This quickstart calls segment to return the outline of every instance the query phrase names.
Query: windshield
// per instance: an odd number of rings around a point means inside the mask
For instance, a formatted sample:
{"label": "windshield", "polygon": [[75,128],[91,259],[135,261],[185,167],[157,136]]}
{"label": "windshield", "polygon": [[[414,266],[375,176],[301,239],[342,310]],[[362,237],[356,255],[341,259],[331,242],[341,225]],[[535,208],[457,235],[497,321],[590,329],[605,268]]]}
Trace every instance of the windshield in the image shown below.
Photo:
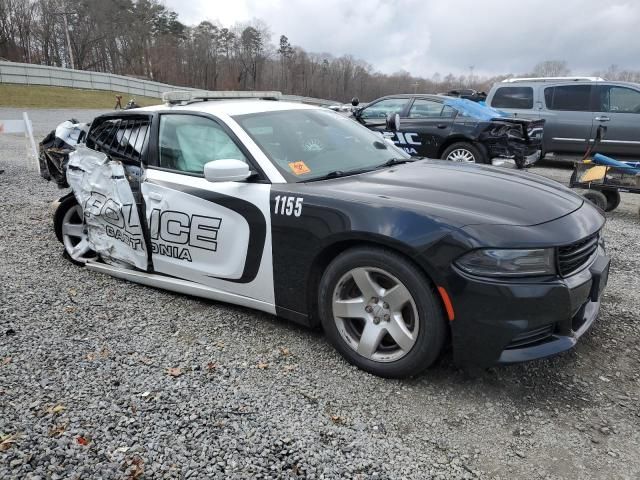
{"label": "windshield", "polygon": [[315,179],[319,179],[337,172],[340,176],[377,168],[394,158],[405,160],[411,158],[404,151],[386,142],[380,133],[374,133],[347,117],[325,109],[301,109],[258,113],[235,116],[234,118],[260,147],[289,182],[302,182]]}

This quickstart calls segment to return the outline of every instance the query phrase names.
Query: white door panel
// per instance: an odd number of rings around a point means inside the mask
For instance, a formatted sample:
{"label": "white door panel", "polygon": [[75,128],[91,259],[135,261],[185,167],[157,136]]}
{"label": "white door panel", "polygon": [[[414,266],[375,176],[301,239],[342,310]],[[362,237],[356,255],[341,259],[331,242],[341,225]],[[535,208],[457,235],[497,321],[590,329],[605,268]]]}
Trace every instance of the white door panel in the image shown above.
{"label": "white door panel", "polygon": [[185,278],[184,270],[229,279],[239,279],[242,275],[246,260],[250,226],[243,216],[230,209],[195,196],[186,194],[170,188],[146,182],[143,187],[143,193],[148,194],[147,213],[154,265],[157,271]]}
{"label": "white door panel", "polygon": [[269,203],[270,185],[239,182],[209,182],[203,178],[157,170],[149,169],[142,188],[146,204],[146,215],[150,231],[152,258],[155,271],[268,303],[274,304],[270,211]]}

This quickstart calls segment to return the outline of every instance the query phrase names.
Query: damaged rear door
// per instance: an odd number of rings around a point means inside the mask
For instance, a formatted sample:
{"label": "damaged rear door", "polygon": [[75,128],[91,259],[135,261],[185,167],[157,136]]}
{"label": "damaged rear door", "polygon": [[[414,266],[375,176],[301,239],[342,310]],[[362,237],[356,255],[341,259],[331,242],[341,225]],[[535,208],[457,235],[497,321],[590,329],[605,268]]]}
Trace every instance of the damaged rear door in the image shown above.
{"label": "damaged rear door", "polygon": [[141,177],[151,124],[151,114],[130,114],[104,115],[95,119],[87,136],[86,145],[80,145],[70,156],[67,172],[67,179],[79,204],[82,208],[90,246],[105,262],[126,267],[134,267],[146,271],[149,265],[148,252],[142,221]]}

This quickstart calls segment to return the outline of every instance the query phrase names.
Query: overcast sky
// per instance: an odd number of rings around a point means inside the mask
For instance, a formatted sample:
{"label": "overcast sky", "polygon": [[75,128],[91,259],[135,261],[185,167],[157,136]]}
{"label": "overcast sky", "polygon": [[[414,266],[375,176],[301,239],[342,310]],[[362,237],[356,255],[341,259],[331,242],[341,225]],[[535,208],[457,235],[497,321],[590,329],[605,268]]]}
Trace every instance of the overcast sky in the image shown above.
{"label": "overcast sky", "polygon": [[267,23],[272,30],[272,42],[276,44],[281,33],[287,35],[291,43],[312,52],[328,52],[336,56],[347,54],[366,60],[378,71],[390,73],[403,69],[415,75],[430,76],[434,73],[469,74],[469,66],[474,66],[474,75],[527,72],[539,61],[550,59],[567,60],[574,74],[588,74],[615,64],[624,69],[640,69],[640,0],[486,0],[482,2],[470,0],[164,0],[166,6],[178,12],[181,21],[191,26],[205,19],[228,26],[258,18]]}

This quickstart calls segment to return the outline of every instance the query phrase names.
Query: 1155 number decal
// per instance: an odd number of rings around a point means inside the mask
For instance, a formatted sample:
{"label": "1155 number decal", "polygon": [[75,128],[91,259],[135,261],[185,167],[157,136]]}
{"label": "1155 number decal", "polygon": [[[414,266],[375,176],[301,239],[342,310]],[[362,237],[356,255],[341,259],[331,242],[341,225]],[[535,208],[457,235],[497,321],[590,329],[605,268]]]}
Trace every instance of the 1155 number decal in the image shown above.
{"label": "1155 number decal", "polygon": [[303,198],[299,197],[277,195],[275,198],[274,214],[278,214],[283,215],[300,217],[302,210]]}

